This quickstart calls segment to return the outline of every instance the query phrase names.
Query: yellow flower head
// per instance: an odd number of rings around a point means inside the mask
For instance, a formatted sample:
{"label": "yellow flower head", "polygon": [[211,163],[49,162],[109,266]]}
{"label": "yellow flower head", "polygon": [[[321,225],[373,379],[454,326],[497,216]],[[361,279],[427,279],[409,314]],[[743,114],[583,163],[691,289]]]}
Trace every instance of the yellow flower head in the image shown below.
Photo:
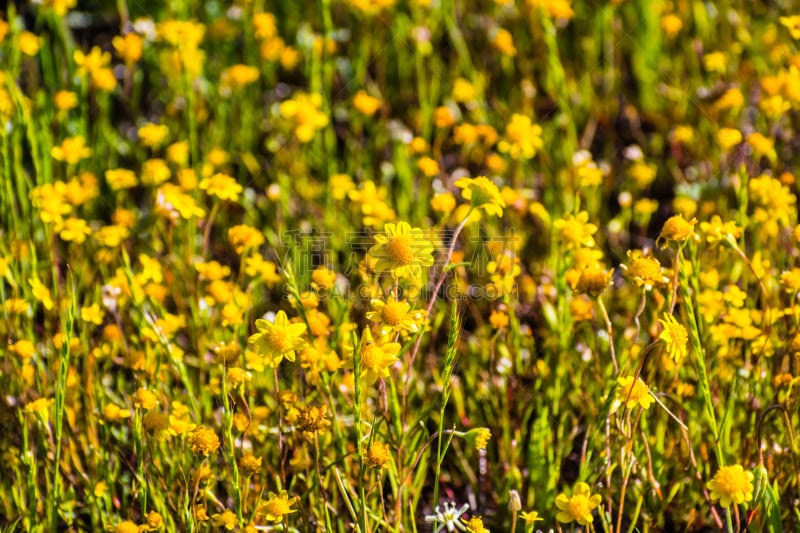
{"label": "yellow flower head", "polygon": [[236,514],[231,511],[227,509],[222,513],[217,513],[212,515],[211,518],[212,525],[219,528],[223,528],[231,532],[238,524],[238,520]]}
{"label": "yellow flower head", "polygon": [[201,425],[195,429],[189,437],[188,441],[191,451],[196,454],[199,455],[207,456],[217,451],[220,446],[220,441],[214,430]]}
{"label": "yellow flower head", "polygon": [[664,319],[658,319],[664,328],[658,339],[665,341],[668,356],[678,365],[688,353],[688,334],[684,326],[677,322],[674,316],[664,312]]}
{"label": "yellow flower head", "polygon": [[297,509],[290,508],[300,499],[296,496],[289,498],[287,491],[283,490],[278,494],[269,491],[267,500],[262,502],[259,507],[259,512],[264,513],[265,519],[269,522],[278,523],[283,521],[284,516],[297,511]]}
{"label": "yellow flower head", "polygon": [[644,290],[649,290],[658,285],[663,285],[669,281],[667,277],[662,273],[660,262],[654,257],[644,255],[641,250],[629,250],[627,254],[630,261],[629,265],[621,265],[633,279],[637,286],[646,288]]}
{"label": "yellow flower head", "polygon": [[639,404],[643,409],[648,409],[654,400],[650,394],[649,389],[645,383],[639,378],[635,378],[631,376],[618,377],[617,400],[623,404],[627,409],[631,409]]}
{"label": "yellow flower head", "polygon": [[391,272],[395,278],[409,277],[415,279],[419,279],[421,275],[421,267],[430,267],[433,263],[433,247],[430,241],[424,238],[422,229],[412,228],[407,222],[400,222],[397,224],[387,223],[384,228],[384,233],[375,236],[376,244],[369,251],[369,255],[377,261],[375,267],[375,272]]}
{"label": "yellow flower head", "polygon": [[83,136],[76,136],[74,137],[65,138],[60,146],[54,146],[51,150],[51,156],[58,161],[63,161],[70,165],[74,165],[91,156],[92,152],[91,148],[87,147]]}
{"label": "yellow flower head", "polygon": [[665,222],[657,241],[662,243],[660,247],[665,248],[668,241],[672,241],[680,243],[686,241],[694,235],[694,227],[697,222],[695,218],[688,221],[684,218],[682,214],[678,214],[671,217]]}
{"label": "yellow flower head", "polygon": [[404,300],[395,301],[391,299],[385,301],[374,298],[371,302],[371,311],[367,312],[366,317],[369,320],[380,323],[380,337],[392,333],[400,333],[405,335],[418,332],[423,318],[424,312],[416,310],[412,311],[410,304]]}
{"label": "yellow flower head", "polygon": [[208,178],[204,178],[199,184],[199,188],[205,191],[209,195],[217,197],[221,200],[238,201],[239,194],[243,191],[243,187],[231,176],[221,173],[217,173]]}
{"label": "yellow flower head", "polygon": [[497,186],[485,176],[479,176],[475,178],[463,178],[459,179],[455,182],[455,186],[461,188],[463,199],[470,200],[472,207],[483,209],[487,214],[502,217],[503,213],[503,209],[506,205]]}
{"label": "yellow flower head", "polygon": [[248,342],[262,355],[271,358],[270,365],[275,367],[285,358],[291,362],[295,362],[295,350],[299,349],[304,343],[301,337],[306,330],[306,325],[301,323],[289,323],[286,313],[281,310],[276,315],[273,323],[260,319],[255,321],[258,332],[249,337]]}
{"label": "yellow flower head", "polygon": [[401,347],[400,343],[390,342],[374,342],[371,334],[368,329],[365,329],[363,334],[361,347],[359,352],[360,362],[360,377],[370,385],[374,384],[379,378],[388,378],[390,375],[390,369],[398,360],[397,355]]}
{"label": "yellow flower head", "polygon": [[468,533],[489,533],[489,530],[485,528],[481,517],[476,516],[472,516],[469,520],[461,519]]}
{"label": "yellow flower head", "polygon": [[707,484],[707,488],[711,491],[711,499],[715,501],[719,500],[721,506],[725,508],[730,507],[731,504],[738,505],[752,500],[753,492],[754,488],[753,483],[754,476],[752,472],[743,470],[742,465],[737,464],[735,465],[722,467],[715,475],[713,479]]}
{"label": "yellow flower head", "polygon": [[387,464],[391,462],[391,452],[388,444],[375,441],[373,441],[368,450],[365,457],[368,468],[384,468]]}
{"label": "yellow flower head", "polygon": [[595,244],[593,236],[598,230],[597,226],[588,222],[589,216],[587,211],[582,211],[577,215],[567,214],[565,218],[554,221],[553,226],[556,230],[556,235],[559,240],[564,243],[566,247],[571,249],[578,248],[582,246],[592,248]]}
{"label": "yellow flower head", "polygon": [[565,523],[569,523],[574,521],[581,525],[586,525],[592,522],[592,513],[594,509],[598,507],[602,499],[599,494],[592,495],[589,485],[584,482],[580,482],[576,484],[571,496],[564,493],[559,494],[556,500],[556,504],[558,511],[556,518],[560,522]]}

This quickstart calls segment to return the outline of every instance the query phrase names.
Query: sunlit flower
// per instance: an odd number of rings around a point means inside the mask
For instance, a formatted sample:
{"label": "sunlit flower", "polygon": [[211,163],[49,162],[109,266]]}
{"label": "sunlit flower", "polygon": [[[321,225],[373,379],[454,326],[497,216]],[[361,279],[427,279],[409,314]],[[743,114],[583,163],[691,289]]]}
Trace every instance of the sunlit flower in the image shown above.
{"label": "sunlit flower", "polygon": [[353,99],[353,107],[366,116],[372,116],[379,110],[382,103],[380,98],[373,97],[363,90],[359,90]]}
{"label": "sunlit flower", "polygon": [[646,384],[639,378],[635,378],[632,376],[624,376],[618,378],[617,382],[618,386],[616,393],[616,399],[628,409],[631,409],[639,404],[643,409],[648,409],[652,403],[654,401]]}
{"label": "sunlit flower", "polygon": [[213,429],[207,428],[204,426],[198,426],[189,437],[188,443],[192,452],[198,455],[207,456],[217,451],[220,446],[220,442],[219,438]]}
{"label": "sunlit flower", "polygon": [[243,191],[243,187],[231,176],[221,173],[217,173],[208,178],[203,179],[199,184],[199,188],[205,191],[209,195],[217,197],[221,200],[238,201],[239,194]]}
{"label": "sunlit flower", "polygon": [[475,178],[460,178],[455,182],[455,186],[461,188],[463,198],[470,201],[471,205],[476,208],[483,209],[487,214],[492,215],[503,216],[503,209],[506,205],[497,186],[485,176],[479,176]]}
{"label": "sunlit flower", "polygon": [[231,511],[227,509],[222,513],[218,513],[211,515],[211,521],[212,525],[219,528],[223,528],[230,531],[237,527],[238,521],[236,514]]}
{"label": "sunlit flower", "polygon": [[656,286],[662,285],[668,283],[669,279],[663,274],[660,262],[654,257],[645,255],[641,250],[629,250],[627,254],[629,259],[630,263],[621,265],[622,267],[633,279],[637,286],[646,288],[644,290],[649,290]]}
{"label": "sunlit flower", "polygon": [[376,440],[372,442],[368,449],[365,457],[365,461],[368,468],[383,468],[392,461],[391,451],[389,445],[385,443],[382,443]]}
{"label": "sunlit flower", "polygon": [[269,522],[278,523],[282,521],[286,515],[296,512],[298,510],[291,507],[300,499],[297,496],[289,497],[287,491],[283,490],[278,495],[270,491],[266,500],[259,505],[259,512],[264,513],[265,519]]}
{"label": "sunlit flower", "polygon": [[490,533],[490,531],[484,527],[483,521],[481,517],[473,516],[468,520],[461,519],[468,533]]}
{"label": "sunlit flower", "polygon": [[557,232],[557,238],[565,244],[569,248],[577,248],[581,246],[592,248],[595,244],[593,235],[597,232],[598,228],[596,225],[588,222],[589,216],[587,211],[582,211],[576,215],[568,214],[562,219],[558,219],[553,222],[553,226]]}
{"label": "sunlit flower", "polygon": [[680,214],[671,217],[665,222],[656,243],[662,241],[662,248],[666,247],[666,241],[672,241],[680,243],[686,241],[694,235],[694,227],[697,222],[694,218],[688,221]]}
{"label": "sunlit flower", "polygon": [[729,508],[731,504],[738,505],[742,503],[751,501],[753,496],[753,482],[754,476],[752,472],[744,470],[741,464],[736,465],[721,467],[715,475],[713,479],[707,483],[707,487],[711,492],[710,496],[713,501],[719,500],[720,505],[724,508]]}
{"label": "sunlit flower", "polygon": [[262,319],[257,320],[255,324],[258,332],[249,337],[248,342],[253,345],[258,353],[272,360],[268,363],[273,367],[278,365],[285,358],[291,362],[295,362],[295,351],[305,344],[301,337],[306,330],[306,325],[302,323],[289,323],[286,313],[280,309],[272,323]]}
{"label": "sunlit flower", "polygon": [[664,340],[669,357],[678,365],[685,358],[688,353],[688,334],[684,326],[679,323],[672,314],[664,313],[664,318],[658,320],[664,328],[658,339]]}
{"label": "sunlit flower", "polygon": [[60,146],[54,146],[51,150],[51,156],[58,161],[63,161],[71,165],[75,165],[82,160],[91,156],[92,152],[91,148],[87,147],[83,136],[70,137],[65,138]]}
{"label": "sunlit flower", "polygon": [[433,247],[430,241],[424,238],[422,229],[412,228],[407,222],[399,222],[398,224],[388,223],[384,226],[384,232],[375,236],[376,243],[369,251],[369,255],[378,261],[375,266],[375,272],[391,272],[395,278],[409,277],[419,279],[421,274],[421,268],[433,266]]}
{"label": "sunlit flower", "polygon": [[556,517],[559,522],[565,523],[569,523],[574,521],[581,525],[585,525],[589,524],[593,521],[592,514],[594,509],[598,507],[603,498],[598,494],[592,495],[589,485],[584,482],[578,482],[575,487],[571,495],[564,493],[559,494],[556,500],[556,505],[559,510]]}
{"label": "sunlit flower", "polygon": [[360,362],[360,377],[365,380],[367,384],[372,385],[379,379],[388,378],[390,375],[390,369],[398,360],[398,352],[400,351],[401,345],[395,342],[375,342],[369,330],[365,329],[361,341],[361,345],[359,353]]}
{"label": "sunlit flower", "polygon": [[129,32],[122,36],[115,36],[112,40],[112,44],[118,56],[129,68],[141,59],[143,51],[143,38],[136,33]]}
{"label": "sunlit flower", "polygon": [[412,311],[409,303],[404,300],[397,301],[392,299],[385,301],[378,299],[373,299],[371,302],[371,310],[367,312],[366,317],[369,320],[380,323],[379,333],[380,337],[392,333],[399,333],[404,334],[415,333],[419,330],[424,314],[422,311],[416,310]]}

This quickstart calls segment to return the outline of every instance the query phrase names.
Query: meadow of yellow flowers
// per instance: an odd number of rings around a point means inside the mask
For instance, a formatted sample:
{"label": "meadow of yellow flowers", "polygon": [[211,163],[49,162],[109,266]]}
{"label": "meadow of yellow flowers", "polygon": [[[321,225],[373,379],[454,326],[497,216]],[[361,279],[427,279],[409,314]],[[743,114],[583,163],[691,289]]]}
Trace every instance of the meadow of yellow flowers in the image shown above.
{"label": "meadow of yellow flowers", "polygon": [[170,531],[501,532],[792,531],[800,527],[800,397],[800,232],[796,200],[800,122],[800,14],[794,2],[734,0],[208,0],[33,0],[5,3],[0,25],[0,531]]}

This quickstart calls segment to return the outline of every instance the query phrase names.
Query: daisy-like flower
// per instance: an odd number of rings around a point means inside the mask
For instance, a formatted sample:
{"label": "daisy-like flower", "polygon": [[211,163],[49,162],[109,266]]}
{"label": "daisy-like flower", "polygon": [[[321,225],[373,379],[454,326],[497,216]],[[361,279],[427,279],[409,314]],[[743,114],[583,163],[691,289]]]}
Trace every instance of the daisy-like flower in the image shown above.
{"label": "daisy-like flower", "polygon": [[272,359],[269,364],[275,367],[285,358],[291,362],[295,362],[295,351],[303,345],[301,337],[306,329],[306,325],[301,323],[290,323],[285,312],[281,310],[276,315],[273,323],[260,319],[255,323],[258,332],[249,337],[248,342],[253,345],[257,352]]}
{"label": "daisy-like flower", "polygon": [[658,338],[664,341],[666,345],[668,356],[678,365],[688,353],[688,334],[685,328],[682,324],[678,323],[674,316],[668,313],[664,313],[664,318],[658,321],[665,327]]}
{"label": "daisy-like flower", "polygon": [[421,228],[412,228],[407,222],[401,222],[397,224],[387,223],[384,228],[384,233],[375,236],[376,243],[369,251],[369,255],[376,259],[375,272],[391,271],[395,278],[410,277],[416,279],[420,279],[421,267],[430,267],[433,263],[433,247],[430,241],[424,238]]}
{"label": "daisy-like flower", "polygon": [[752,472],[744,470],[742,465],[737,464],[735,465],[722,467],[715,475],[713,479],[707,484],[707,488],[711,491],[711,499],[715,501],[719,499],[720,505],[724,508],[729,507],[732,503],[738,505],[752,500],[753,492],[754,488],[753,483],[754,476]]}
{"label": "daisy-like flower", "polygon": [[694,236],[694,227],[697,222],[696,217],[688,221],[682,217],[682,213],[671,217],[665,222],[661,232],[657,240],[658,245],[660,242],[661,249],[666,248],[669,241],[680,243],[685,241]]}
{"label": "daisy-like flower", "polygon": [[462,189],[462,197],[471,202],[472,207],[483,209],[487,214],[502,217],[503,213],[503,209],[506,205],[497,186],[485,176],[480,176],[475,178],[463,178],[459,179],[455,182],[455,186]]}
{"label": "daisy-like flower", "polygon": [[631,376],[618,377],[617,400],[623,404],[627,409],[631,409],[639,404],[643,409],[648,409],[654,401],[646,384],[639,378],[635,378]]}
{"label": "daisy-like flower", "polygon": [[370,385],[374,384],[379,378],[388,378],[390,375],[389,369],[396,363],[398,359],[397,355],[401,347],[399,343],[374,342],[371,333],[366,328],[362,337],[362,344],[359,352],[361,372],[361,377]]}
{"label": "daisy-like flower", "polygon": [[379,335],[382,336],[392,333],[398,333],[405,335],[418,332],[424,316],[424,312],[417,310],[412,311],[410,305],[405,300],[395,301],[391,299],[385,302],[374,298],[371,302],[371,311],[366,313],[366,318],[372,321],[380,323]]}
{"label": "daisy-like flower", "polygon": [[292,509],[292,507],[299,499],[297,496],[289,497],[287,491],[283,490],[278,494],[269,491],[267,500],[261,503],[259,510],[264,513],[265,519],[270,522],[277,523],[282,522],[285,515],[297,512],[297,509]]}
{"label": "daisy-like flower", "polygon": [[630,265],[621,265],[623,269],[632,277],[637,286],[650,290],[657,285],[662,285],[668,283],[669,279],[662,273],[661,264],[655,257],[647,256],[640,250],[629,250],[627,254],[630,261]]}
{"label": "daisy-like flower", "polygon": [[589,485],[584,482],[578,482],[570,496],[565,493],[560,493],[556,499],[556,504],[558,511],[556,518],[559,522],[565,523],[569,523],[574,521],[581,525],[586,525],[592,522],[592,513],[594,509],[598,507],[603,498],[598,494],[592,495]]}
{"label": "daisy-like flower", "polygon": [[524,520],[526,525],[535,525],[535,522],[544,520],[537,511],[533,510],[532,511],[524,512],[520,513],[520,517]]}
{"label": "daisy-like flower", "polygon": [[593,236],[598,230],[597,226],[588,222],[589,216],[587,211],[582,211],[576,215],[568,214],[563,218],[554,221],[553,225],[556,230],[557,239],[564,243],[567,248],[572,249],[582,247],[594,248],[595,242]]}
{"label": "daisy-like flower", "polygon": [[438,505],[434,509],[435,514],[425,516],[424,520],[434,526],[433,533],[438,533],[444,530],[452,532],[457,529],[461,531],[466,531],[466,527],[460,520],[461,515],[469,509],[469,504],[465,504],[456,509],[456,504],[452,502],[446,502],[442,511]]}
{"label": "daisy-like flower", "polygon": [[208,178],[203,179],[199,185],[200,189],[205,190],[208,195],[215,196],[221,200],[238,201],[239,194],[243,191],[242,186],[238,184],[234,178],[225,174],[217,173]]}

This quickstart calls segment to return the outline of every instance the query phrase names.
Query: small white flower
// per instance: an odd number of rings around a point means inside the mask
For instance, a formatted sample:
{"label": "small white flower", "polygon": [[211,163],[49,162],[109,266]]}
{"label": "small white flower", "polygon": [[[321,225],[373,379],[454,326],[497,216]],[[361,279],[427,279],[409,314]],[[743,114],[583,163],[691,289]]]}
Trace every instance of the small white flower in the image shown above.
{"label": "small white flower", "polygon": [[457,529],[461,531],[466,531],[464,524],[459,520],[460,516],[466,512],[469,508],[469,504],[466,503],[457,509],[455,502],[446,502],[444,505],[444,510],[440,512],[440,508],[438,505],[434,508],[435,514],[426,516],[424,521],[435,525],[433,533],[438,533],[446,529],[449,532],[453,532]]}

